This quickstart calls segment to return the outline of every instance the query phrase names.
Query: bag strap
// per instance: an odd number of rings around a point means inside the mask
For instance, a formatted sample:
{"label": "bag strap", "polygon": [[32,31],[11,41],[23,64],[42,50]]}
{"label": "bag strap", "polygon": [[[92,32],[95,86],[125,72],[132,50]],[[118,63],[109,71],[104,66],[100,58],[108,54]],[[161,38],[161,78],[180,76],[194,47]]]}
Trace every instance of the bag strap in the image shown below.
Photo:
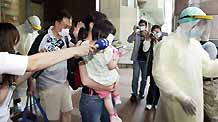
{"label": "bag strap", "polygon": [[[32,105],[33,105],[35,111],[37,114],[37,107],[38,107],[41,113],[43,118],[43,122],[48,122],[48,119],[46,114],[37,98],[34,96],[27,96],[27,100],[26,105],[24,109],[23,116],[23,122],[27,122],[27,115],[29,102],[30,100],[30,112],[33,114],[33,112]],[[31,104],[32,103],[32,99],[30,98],[33,98],[33,104]],[[38,118],[36,116],[36,118],[38,122]]]}
{"label": "bag strap", "polygon": [[23,113],[23,122],[27,122],[27,113],[29,100],[29,96],[27,96],[26,106],[25,107]]}
{"label": "bag strap", "polygon": [[48,122],[48,119],[46,113],[42,107],[40,103],[36,97],[34,96],[32,96],[34,101],[38,107],[43,117],[43,122]]}

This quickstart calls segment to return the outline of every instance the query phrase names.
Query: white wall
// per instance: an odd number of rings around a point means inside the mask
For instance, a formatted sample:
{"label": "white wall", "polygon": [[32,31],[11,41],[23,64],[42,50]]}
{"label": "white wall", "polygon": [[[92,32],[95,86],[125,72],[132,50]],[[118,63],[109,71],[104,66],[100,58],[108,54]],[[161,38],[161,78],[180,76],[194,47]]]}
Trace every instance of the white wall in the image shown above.
{"label": "white wall", "polygon": [[137,25],[137,9],[135,8],[123,6],[121,6],[120,9],[120,41],[128,47],[126,49],[130,52],[124,56],[120,58],[120,62],[119,63],[127,64],[131,64],[132,62],[130,60],[131,55],[133,46],[133,43],[131,44],[130,45],[127,41],[128,37],[133,31],[133,26],[136,25]]}
{"label": "white wall", "polygon": [[130,52],[128,54],[122,57],[121,58],[119,63],[126,64],[130,64],[132,63],[130,60],[131,51],[133,46],[133,44],[131,44],[127,43],[127,39],[130,34],[131,34],[133,26],[137,24],[137,8],[134,8],[134,4],[135,0],[128,0],[128,2],[129,6],[122,6],[121,4],[121,0],[100,0],[100,11],[106,14],[111,21],[115,26],[117,30],[116,37],[117,39],[127,46],[127,50]]}
{"label": "white wall", "polygon": [[120,27],[120,0],[100,0],[100,11],[106,14],[110,21],[113,23],[117,30],[116,37],[117,38],[119,39],[120,33],[119,35]]}

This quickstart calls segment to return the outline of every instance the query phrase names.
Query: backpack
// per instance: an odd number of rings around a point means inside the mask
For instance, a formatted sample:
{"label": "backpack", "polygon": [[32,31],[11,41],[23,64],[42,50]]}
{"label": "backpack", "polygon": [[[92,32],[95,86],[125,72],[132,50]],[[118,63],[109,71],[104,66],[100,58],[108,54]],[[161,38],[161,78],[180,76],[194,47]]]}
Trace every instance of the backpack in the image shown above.
{"label": "backpack", "polygon": [[[79,71],[79,67],[78,62],[81,61],[81,58],[77,59],[75,58],[71,58],[67,60],[67,68],[68,72],[67,75],[67,79],[69,83],[69,84],[73,90],[75,90],[82,86],[82,84]],[[39,35],[37,37],[34,41],[28,53],[28,55],[32,55],[38,53],[38,49],[42,40],[47,33],[48,35],[48,30],[44,31]],[[44,70],[41,70],[36,72],[31,76],[36,79],[43,71]],[[69,47],[69,41],[67,36],[65,36],[65,40],[67,47],[68,49]]]}

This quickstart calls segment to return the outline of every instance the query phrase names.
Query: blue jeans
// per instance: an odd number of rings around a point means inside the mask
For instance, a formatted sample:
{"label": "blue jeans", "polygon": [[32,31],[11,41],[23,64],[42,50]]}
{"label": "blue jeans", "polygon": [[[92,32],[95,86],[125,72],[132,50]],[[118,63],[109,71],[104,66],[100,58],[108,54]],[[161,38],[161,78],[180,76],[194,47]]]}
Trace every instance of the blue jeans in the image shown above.
{"label": "blue jeans", "polygon": [[144,95],[145,87],[146,87],[147,77],[147,65],[145,61],[133,61],[133,72],[132,87],[132,95],[133,95],[137,96],[138,94],[138,83],[140,71],[141,71],[141,77],[140,88],[139,93],[140,95]]}
{"label": "blue jeans", "polygon": [[80,101],[79,108],[82,118],[82,122],[110,122],[109,115],[106,109],[105,108],[103,99],[100,99],[99,96],[95,95],[90,96],[89,94],[82,93],[81,96]]}

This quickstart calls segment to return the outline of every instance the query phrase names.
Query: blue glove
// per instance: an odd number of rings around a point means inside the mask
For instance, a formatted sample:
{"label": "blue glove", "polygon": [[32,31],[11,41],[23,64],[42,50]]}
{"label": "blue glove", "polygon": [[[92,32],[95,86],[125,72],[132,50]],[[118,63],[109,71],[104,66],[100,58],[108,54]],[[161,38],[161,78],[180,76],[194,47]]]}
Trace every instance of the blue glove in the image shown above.
{"label": "blue glove", "polygon": [[95,44],[95,45],[98,50],[102,50],[108,47],[109,45],[109,41],[106,39],[98,39]]}

